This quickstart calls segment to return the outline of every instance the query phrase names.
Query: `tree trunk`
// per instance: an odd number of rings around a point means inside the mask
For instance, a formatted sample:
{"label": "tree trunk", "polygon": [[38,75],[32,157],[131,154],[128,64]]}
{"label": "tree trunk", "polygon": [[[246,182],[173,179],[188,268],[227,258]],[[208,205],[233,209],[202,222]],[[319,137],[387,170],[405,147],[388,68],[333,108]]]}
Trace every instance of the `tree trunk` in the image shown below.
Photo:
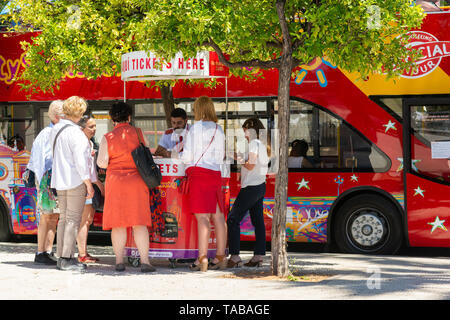
{"label": "tree trunk", "polygon": [[287,167],[288,153],[289,121],[290,117],[290,83],[292,68],[292,63],[293,59],[291,54],[287,54],[283,56],[279,70],[278,103],[278,115],[279,145],[279,170],[276,177],[275,192],[275,204],[273,216],[271,236],[272,264],[272,270],[273,274],[281,277],[285,277],[289,275],[289,265],[287,256],[286,239],[286,208],[288,180],[288,171]]}
{"label": "tree trunk", "polygon": [[289,265],[287,256],[286,239],[286,208],[288,180],[288,144],[289,130],[290,108],[290,82],[293,63],[292,48],[292,43],[287,24],[284,10],[286,0],[276,0],[276,7],[283,38],[283,46],[279,70],[278,99],[278,117],[279,143],[279,167],[275,185],[275,205],[273,215],[272,228],[271,235],[272,239],[271,243],[272,257],[272,273],[280,277],[285,277],[289,275]]}
{"label": "tree trunk", "polygon": [[162,97],[165,114],[166,117],[167,127],[170,128],[172,127],[171,122],[170,116],[175,107],[174,102],[173,94],[173,90],[171,86],[167,85],[168,86],[160,86],[161,94]]}

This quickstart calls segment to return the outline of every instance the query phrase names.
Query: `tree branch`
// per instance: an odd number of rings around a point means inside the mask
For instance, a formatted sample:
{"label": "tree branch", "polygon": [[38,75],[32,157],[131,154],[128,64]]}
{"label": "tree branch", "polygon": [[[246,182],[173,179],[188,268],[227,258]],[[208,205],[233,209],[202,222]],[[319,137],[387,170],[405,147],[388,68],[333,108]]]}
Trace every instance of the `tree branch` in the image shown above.
{"label": "tree branch", "polygon": [[278,68],[280,64],[281,58],[273,59],[274,60],[265,61],[258,59],[246,60],[235,62],[230,62],[225,56],[222,50],[213,40],[209,40],[201,45],[212,47],[217,54],[220,62],[225,66],[229,68],[238,68],[253,67],[257,67],[265,69]]}
{"label": "tree branch", "polygon": [[277,0],[276,5],[277,12],[281,29],[282,33],[283,53],[286,54],[291,54],[292,52],[292,42],[289,31],[288,25],[286,19],[285,12],[284,12],[286,0]]}

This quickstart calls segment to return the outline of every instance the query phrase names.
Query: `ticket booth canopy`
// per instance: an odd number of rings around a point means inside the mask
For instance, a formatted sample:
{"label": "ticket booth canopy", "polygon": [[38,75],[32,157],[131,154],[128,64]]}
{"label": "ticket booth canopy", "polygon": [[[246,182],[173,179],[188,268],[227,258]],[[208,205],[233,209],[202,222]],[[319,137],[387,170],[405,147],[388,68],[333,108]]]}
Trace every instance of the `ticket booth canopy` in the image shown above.
{"label": "ticket booth canopy", "polygon": [[126,82],[131,81],[150,81],[165,80],[192,79],[225,78],[225,91],[226,105],[228,110],[227,78],[223,68],[218,68],[218,61],[217,57],[214,53],[206,51],[197,52],[196,57],[184,58],[181,52],[177,53],[175,57],[170,61],[166,61],[162,58],[151,52],[141,51],[134,51],[122,55],[121,62],[121,78],[124,82],[124,101],[126,101]]}

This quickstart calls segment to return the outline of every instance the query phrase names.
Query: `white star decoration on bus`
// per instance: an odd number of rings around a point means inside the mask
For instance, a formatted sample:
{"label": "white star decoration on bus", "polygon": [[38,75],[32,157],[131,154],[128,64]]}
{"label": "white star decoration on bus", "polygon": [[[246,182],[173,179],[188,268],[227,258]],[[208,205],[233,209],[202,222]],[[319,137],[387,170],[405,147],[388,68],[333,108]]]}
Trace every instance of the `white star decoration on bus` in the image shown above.
{"label": "white star decoration on bus", "polygon": [[429,233],[433,233],[438,228],[444,231],[448,231],[444,225],[443,223],[447,220],[440,220],[438,216],[437,215],[434,222],[428,222],[427,224],[432,226],[431,232]]}
{"label": "white star decoration on bus", "polygon": [[416,189],[413,190],[415,191],[414,196],[415,196],[420,194],[423,198],[424,196],[423,192],[425,192],[425,190],[422,190],[419,185]]}
{"label": "white star decoration on bus", "polygon": [[[416,165],[416,163],[420,162],[422,160],[416,159],[412,159],[411,164],[412,169],[417,172],[419,171]],[[396,170],[397,172],[402,171],[404,166],[403,165],[403,158],[397,158],[398,161],[400,161],[400,164],[397,170]]]}
{"label": "white star decoration on bus", "polygon": [[358,175],[357,177],[354,173],[350,178],[351,181],[354,182],[358,182]]}
{"label": "white star decoration on bus", "polygon": [[297,192],[298,191],[302,188],[304,187],[305,188],[309,190],[310,190],[310,187],[308,185],[309,181],[306,181],[303,177],[301,182],[298,182],[296,183],[298,186]]}
{"label": "white star decoration on bus", "polygon": [[396,130],[398,129],[395,126],[396,123],[391,121],[390,119],[388,123],[383,125],[386,129],[385,128],[385,133],[387,133],[387,131],[391,129]]}

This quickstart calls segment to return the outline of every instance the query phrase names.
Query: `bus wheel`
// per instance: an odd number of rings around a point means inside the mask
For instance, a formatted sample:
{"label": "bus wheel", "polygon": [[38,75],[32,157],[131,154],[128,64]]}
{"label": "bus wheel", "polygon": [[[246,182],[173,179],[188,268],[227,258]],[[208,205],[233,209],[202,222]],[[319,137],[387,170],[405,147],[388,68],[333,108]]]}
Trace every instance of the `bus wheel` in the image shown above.
{"label": "bus wheel", "polygon": [[373,195],[360,195],[351,198],[343,204],[337,213],[336,223],[334,229],[336,243],[341,250],[347,253],[370,254],[395,254],[401,246],[402,242],[402,223],[397,208],[389,201],[381,197]]}
{"label": "bus wheel", "polygon": [[11,234],[8,221],[7,214],[8,214],[6,210],[2,204],[0,199],[0,242],[6,242],[10,240],[12,235]]}

